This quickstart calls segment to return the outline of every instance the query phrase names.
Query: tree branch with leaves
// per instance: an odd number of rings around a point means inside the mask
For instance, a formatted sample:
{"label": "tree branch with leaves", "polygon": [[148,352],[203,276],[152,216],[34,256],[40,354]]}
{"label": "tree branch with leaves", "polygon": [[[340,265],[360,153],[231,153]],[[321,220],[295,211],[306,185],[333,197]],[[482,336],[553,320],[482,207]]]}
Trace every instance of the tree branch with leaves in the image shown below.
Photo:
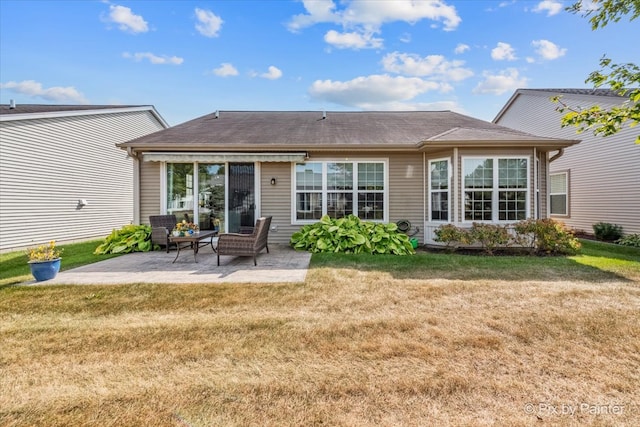
{"label": "tree branch with leaves", "polygon": [[[577,127],[578,134],[590,128],[595,135],[608,136],[615,134],[625,126],[634,127],[640,123],[640,67],[633,63],[619,64],[612,63],[612,60],[604,55],[600,61],[600,70],[591,73],[584,82],[593,84],[594,88],[608,87],[622,97],[627,99],[619,105],[606,110],[597,105],[588,108],[574,107],[563,102],[561,96],[552,97],[552,101],[560,105],[555,109],[564,115],[561,120],[562,127],[573,126]],[[589,3],[591,7],[586,7],[584,0],[580,0],[565,9],[572,13],[581,13],[585,16],[592,16],[589,20],[594,31],[604,27],[612,22],[618,22],[623,16],[630,15],[630,22],[640,16],[640,0],[593,0]],[[635,142],[640,145],[640,133],[636,138]]]}

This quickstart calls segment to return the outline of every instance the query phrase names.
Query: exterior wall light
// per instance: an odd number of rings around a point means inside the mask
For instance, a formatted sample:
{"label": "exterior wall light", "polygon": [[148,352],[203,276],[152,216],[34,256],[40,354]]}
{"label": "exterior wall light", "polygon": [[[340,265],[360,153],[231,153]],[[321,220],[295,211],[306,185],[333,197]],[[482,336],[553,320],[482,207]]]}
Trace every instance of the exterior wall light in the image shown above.
{"label": "exterior wall light", "polygon": [[272,180],[270,181],[271,185],[275,186],[276,184],[276,178],[274,177],[270,179]]}

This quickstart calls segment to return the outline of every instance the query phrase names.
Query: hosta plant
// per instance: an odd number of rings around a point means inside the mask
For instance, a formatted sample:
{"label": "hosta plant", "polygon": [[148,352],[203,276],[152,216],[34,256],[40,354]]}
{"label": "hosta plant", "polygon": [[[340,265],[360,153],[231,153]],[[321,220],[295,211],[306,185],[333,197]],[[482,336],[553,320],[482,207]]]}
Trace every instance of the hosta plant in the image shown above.
{"label": "hosta plant", "polygon": [[300,230],[292,235],[290,242],[295,249],[304,250],[316,253],[323,252],[385,254],[406,255],[415,253],[408,236],[398,231],[396,223],[377,223],[366,221],[362,221],[357,217],[353,215],[337,219],[332,219],[328,215],[324,215],[319,222],[303,226]]}
{"label": "hosta plant", "polygon": [[153,246],[151,242],[151,227],[147,225],[126,225],[118,230],[114,229],[110,235],[106,237],[104,242],[98,246],[94,252],[97,255],[115,253],[146,252],[151,250]]}
{"label": "hosta plant", "polygon": [[623,237],[617,240],[616,243],[625,246],[637,247],[640,248],[640,234],[631,234]]}

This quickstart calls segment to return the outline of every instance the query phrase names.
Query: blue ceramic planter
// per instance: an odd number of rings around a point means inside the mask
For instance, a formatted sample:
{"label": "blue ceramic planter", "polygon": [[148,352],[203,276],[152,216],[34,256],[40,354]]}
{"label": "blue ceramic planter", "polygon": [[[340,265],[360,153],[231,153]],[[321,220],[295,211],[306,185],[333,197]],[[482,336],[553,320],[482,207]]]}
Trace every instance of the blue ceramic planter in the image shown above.
{"label": "blue ceramic planter", "polygon": [[29,262],[32,274],[37,281],[44,281],[52,279],[56,276],[60,269],[61,261],[60,257],[56,260],[33,262]]}

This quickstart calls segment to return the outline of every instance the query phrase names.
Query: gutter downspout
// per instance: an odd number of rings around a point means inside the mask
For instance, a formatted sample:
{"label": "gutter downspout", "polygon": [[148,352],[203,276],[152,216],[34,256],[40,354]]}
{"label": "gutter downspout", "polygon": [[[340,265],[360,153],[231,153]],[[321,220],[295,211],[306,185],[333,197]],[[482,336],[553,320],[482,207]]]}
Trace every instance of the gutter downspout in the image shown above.
{"label": "gutter downspout", "polygon": [[140,158],[136,152],[131,147],[127,147],[127,155],[133,159],[133,224],[140,225]]}
{"label": "gutter downspout", "polygon": [[550,163],[559,158],[564,154],[564,148],[560,148],[556,154],[552,156],[549,160],[549,164]]}
{"label": "gutter downspout", "polygon": [[550,166],[553,161],[561,157],[564,153],[564,148],[560,148],[556,154],[549,158],[546,174],[547,179],[546,186],[546,217],[549,218],[550,216],[550,184],[551,186],[550,179]]}

